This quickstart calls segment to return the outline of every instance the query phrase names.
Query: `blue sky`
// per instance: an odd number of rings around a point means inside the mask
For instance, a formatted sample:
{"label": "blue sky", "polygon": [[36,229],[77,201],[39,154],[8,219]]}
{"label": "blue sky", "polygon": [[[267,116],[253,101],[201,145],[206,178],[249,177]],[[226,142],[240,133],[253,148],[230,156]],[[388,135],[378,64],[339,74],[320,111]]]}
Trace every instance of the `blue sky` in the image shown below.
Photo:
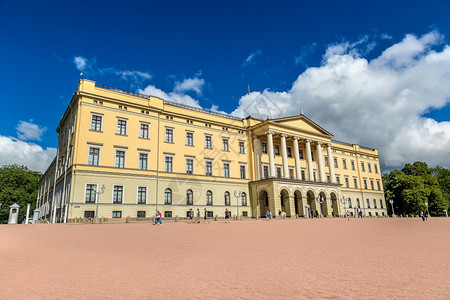
{"label": "blue sky", "polygon": [[[1,64],[0,85],[1,91],[0,164],[17,162],[29,165],[33,169],[44,171],[54,154],[57,138],[55,129],[76,87],[80,72],[87,78],[106,84],[130,90],[150,93],[170,100],[222,111],[240,116],[275,117],[295,114],[304,109],[306,115],[334,134],[336,139],[378,148],[382,157],[382,167],[387,170],[418,160],[449,167],[450,146],[450,58],[448,49],[450,33],[450,1],[444,1],[203,1],[41,1],[0,1],[0,58]],[[248,84],[252,93],[247,95]]]}

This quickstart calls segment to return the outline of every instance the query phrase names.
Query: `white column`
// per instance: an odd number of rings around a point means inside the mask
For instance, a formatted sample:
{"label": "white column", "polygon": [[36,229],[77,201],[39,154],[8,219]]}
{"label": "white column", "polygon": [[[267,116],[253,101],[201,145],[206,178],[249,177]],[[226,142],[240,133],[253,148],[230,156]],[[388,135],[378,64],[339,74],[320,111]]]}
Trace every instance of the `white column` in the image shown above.
{"label": "white column", "polygon": [[331,146],[330,144],[327,144],[327,149],[328,161],[330,176],[331,177],[330,179],[332,183],[336,183],[336,180],[334,168],[334,159],[332,155]]}
{"label": "white column", "polygon": [[274,157],[273,136],[271,131],[270,131],[266,133],[267,135],[268,142],[267,147],[268,147],[269,163],[269,169],[270,177],[276,177],[274,158]]}
{"label": "white column", "polygon": [[297,136],[296,138],[295,136],[293,139],[293,147],[295,163],[296,173],[296,179],[299,180],[301,179],[301,171],[299,155],[298,140]]}
{"label": "white column", "polygon": [[289,178],[289,172],[287,154],[286,140],[286,136],[285,134],[281,134],[281,142],[282,160],[283,168],[284,178]]}
{"label": "white column", "polygon": [[320,179],[318,179],[322,182],[325,182],[326,180],[324,171],[323,158],[322,159],[321,143],[319,142],[318,141],[316,145],[317,151],[317,161]]}
{"label": "white column", "polygon": [[255,137],[253,141],[253,145],[255,158],[254,160],[255,166],[254,165],[256,181],[257,180],[260,180],[262,176],[261,175],[261,148],[261,143],[259,138],[257,137]]}
{"label": "white column", "polygon": [[31,204],[29,203],[27,203],[27,208],[26,215],[25,224],[28,224],[29,215],[30,207]]}
{"label": "white column", "polygon": [[313,181],[314,180],[313,173],[312,162],[311,151],[310,140],[306,140],[305,142],[306,148],[307,164],[308,172],[308,179],[309,181]]}

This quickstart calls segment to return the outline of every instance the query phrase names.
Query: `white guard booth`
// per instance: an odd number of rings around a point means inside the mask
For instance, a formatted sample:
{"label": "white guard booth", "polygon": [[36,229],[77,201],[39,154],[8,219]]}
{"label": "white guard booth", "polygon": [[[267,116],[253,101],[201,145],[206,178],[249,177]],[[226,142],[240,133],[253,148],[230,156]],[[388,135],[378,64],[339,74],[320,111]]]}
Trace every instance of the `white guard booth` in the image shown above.
{"label": "white guard booth", "polygon": [[14,203],[14,204],[10,206],[10,210],[8,224],[17,224],[18,216],[18,214],[20,206],[16,203]]}

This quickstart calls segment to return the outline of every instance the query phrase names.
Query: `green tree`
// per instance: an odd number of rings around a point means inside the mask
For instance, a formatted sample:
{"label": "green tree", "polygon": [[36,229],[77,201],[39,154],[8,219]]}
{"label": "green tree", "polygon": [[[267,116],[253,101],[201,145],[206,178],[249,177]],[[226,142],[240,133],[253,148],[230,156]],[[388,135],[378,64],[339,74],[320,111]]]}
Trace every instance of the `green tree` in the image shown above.
{"label": "green tree", "polygon": [[436,167],[431,169],[431,174],[435,177],[436,177],[441,188],[444,200],[447,204],[447,208],[442,208],[449,210],[450,208],[450,170],[439,166]]}
{"label": "green tree", "polygon": [[41,176],[41,173],[29,170],[26,166],[21,166],[13,164],[14,165],[7,165],[0,167],[0,201],[1,205],[0,214],[0,223],[7,223],[9,215],[9,208],[12,204],[16,203],[20,205],[18,221],[20,222],[25,218],[26,214],[27,203],[31,203],[30,215],[35,208],[36,203],[39,180]]}

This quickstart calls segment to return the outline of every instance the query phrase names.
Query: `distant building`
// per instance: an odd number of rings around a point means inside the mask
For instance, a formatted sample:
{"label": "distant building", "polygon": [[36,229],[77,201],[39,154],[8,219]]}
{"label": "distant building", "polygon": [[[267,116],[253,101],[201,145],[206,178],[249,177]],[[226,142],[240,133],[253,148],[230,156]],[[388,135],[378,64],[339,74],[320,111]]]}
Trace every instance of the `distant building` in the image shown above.
{"label": "distant building", "polygon": [[59,134],[57,155],[40,181],[38,204],[42,218],[57,222],[72,221],[78,217],[93,218],[98,208],[98,216],[107,218],[152,217],[157,207],[167,217],[185,217],[190,208],[203,212],[205,207],[211,216],[224,216],[226,209],[245,217],[264,217],[269,208],[275,216],[280,210],[290,217],[310,217],[311,213],[327,216],[342,216],[346,210],[355,215],[360,212],[365,216],[385,216],[386,210],[377,150],[332,140],[333,135],[302,114],[289,117],[264,120],[249,117],[242,119],[233,116],[166,101],[157,97],[148,96],[102,85],[89,80],[82,79],[56,129]]}

